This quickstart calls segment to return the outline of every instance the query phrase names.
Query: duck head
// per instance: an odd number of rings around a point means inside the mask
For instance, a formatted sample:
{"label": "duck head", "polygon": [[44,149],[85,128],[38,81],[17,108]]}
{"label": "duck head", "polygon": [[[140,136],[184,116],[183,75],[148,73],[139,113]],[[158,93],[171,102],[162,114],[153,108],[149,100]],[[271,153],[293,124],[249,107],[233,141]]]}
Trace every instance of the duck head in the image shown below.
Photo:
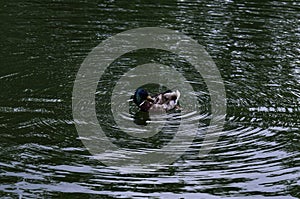
{"label": "duck head", "polygon": [[140,110],[147,111],[148,111],[148,110],[152,105],[152,104],[154,101],[146,90],[142,88],[138,88],[135,92],[133,99],[134,103],[142,109]]}

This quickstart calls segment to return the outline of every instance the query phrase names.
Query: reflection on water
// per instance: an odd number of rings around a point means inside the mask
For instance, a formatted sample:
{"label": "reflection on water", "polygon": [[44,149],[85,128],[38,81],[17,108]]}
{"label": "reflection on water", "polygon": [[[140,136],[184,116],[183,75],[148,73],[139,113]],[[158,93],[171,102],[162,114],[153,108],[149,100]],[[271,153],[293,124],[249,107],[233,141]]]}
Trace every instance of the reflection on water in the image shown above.
{"label": "reflection on water", "polygon": [[[1,32],[0,109],[1,146],[0,155],[0,196],[16,198],[69,197],[93,197],[95,193],[101,197],[109,196],[113,197],[214,198],[299,198],[300,155],[299,139],[300,76],[299,43],[300,36],[299,21],[299,3],[295,1],[243,1],[161,1],[156,3],[117,1],[106,1],[99,3],[88,1],[71,2],[46,0],[41,2],[33,1],[4,1],[0,6]],[[210,154],[203,158],[197,157],[197,152],[202,145],[203,133],[200,129],[189,150],[172,165],[166,165],[158,171],[130,174],[130,171],[118,172],[93,159],[78,137],[72,116],[71,100],[73,84],[80,65],[91,49],[110,36],[125,30],[148,26],[163,27],[181,31],[196,40],[205,47],[216,63],[225,83],[228,104],[226,122],[219,141]],[[195,116],[192,111],[186,118],[199,120],[199,129],[206,127],[210,120],[210,101],[209,94],[200,74],[195,74],[185,61],[171,54],[147,49],[127,54],[114,63],[117,69],[113,70],[98,83],[101,88],[95,96],[106,98],[111,95],[110,87],[114,85],[118,77],[131,66],[151,62],[171,64],[184,74],[195,91],[190,95],[197,97],[201,114]],[[110,115],[110,102],[99,100],[97,106],[97,113],[113,142],[124,148],[150,148],[160,147],[172,140],[174,132],[155,135],[149,138],[135,138],[117,130]],[[145,125],[146,116],[133,111],[137,115],[125,113],[121,117],[129,121]]]}
{"label": "reflection on water", "polygon": [[135,113],[133,119],[134,117],[134,123],[138,125],[144,125],[146,126],[149,121],[151,121],[149,114],[149,112],[147,112],[139,111]]}

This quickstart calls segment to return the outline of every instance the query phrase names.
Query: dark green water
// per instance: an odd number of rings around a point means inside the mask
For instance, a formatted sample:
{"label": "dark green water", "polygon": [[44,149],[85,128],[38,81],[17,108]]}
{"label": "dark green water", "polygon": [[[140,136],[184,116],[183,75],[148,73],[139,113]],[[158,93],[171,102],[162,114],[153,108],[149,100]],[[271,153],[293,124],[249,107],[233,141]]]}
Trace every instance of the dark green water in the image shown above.
{"label": "dark green water", "polygon": [[[0,85],[1,89],[0,102],[0,198],[7,198],[145,198],[150,197],[177,198],[300,198],[300,193],[300,60],[300,1],[173,1],[167,0],[154,3],[143,1],[106,1],[102,2],[86,1],[35,1],[1,1],[0,6],[0,40],[1,52]],[[186,153],[173,164],[155,172],[122,173],[105,166],[101,162],[94,160],[79,138],[72,118],[72,93],[74,81],[81,64],[90,51],[102,41],[123,31],[141,27],[161,27],[179,31],[198,41],[211,56],[219,69],[225,85],[227,100],[227,110],[226,121],[217,145],[205,158],[199,158],[192,153]],[[154,52],[143,52],[119,59],[117,65],[127,68],[133,63],[138,63],[137,59],[163,61],[167,59],[165,54],[160,57]],[[199,77],[190,71],[190,78],[195,80],[195,90],[200,102],[206,103],[208,94]],[[145,147],[153,145],[143,140],[131,140],[130,148],[136,142]],[[197,149],[201,144],[201,135],[194,142],[192,148]],[[110,104],[99,101],[99,105],[105,108]],[[97,114],[106,116],[100,109]],[[113,72],[110,81],[114,81]]]}

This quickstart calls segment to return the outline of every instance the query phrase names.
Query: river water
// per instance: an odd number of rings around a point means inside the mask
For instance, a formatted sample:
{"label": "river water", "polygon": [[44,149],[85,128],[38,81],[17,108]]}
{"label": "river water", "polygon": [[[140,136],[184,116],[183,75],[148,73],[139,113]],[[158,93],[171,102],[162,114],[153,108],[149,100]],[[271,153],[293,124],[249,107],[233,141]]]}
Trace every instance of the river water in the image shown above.
{"label": "river water", "polygon": [[[0,92],[0,198],[173,198],[265,198],[280,199],[300,197],[300,35],[300,1],[238,1],[228,0],[207,1],[164,0],[158,2],[110,0],[99,2],[86,0],[72,1],[65,0],[25,1],[5,1],[0,2],[1,29],[0,34],[1,45]],[[148,148],[160,148],[172,140],[177,127],[170,127],[165,135],[157,134],[148,139],[130,136],[117,128],[112,116],[110,97],[113,88],[124,71],[135,66],[149,62],[155,62],[174,65],[188,77],[187,83],[192,84],[193,92],[182,97],[197,99],[201,115],[193,115],[191,111],[186,114],[194,121],[200,121],[195,137],[188,150],[173,162],[156,170],[135,172],[126,169],[120,170],[107,166],[93,156],[85,145],[75,126],[72,110],[72,92],[77,73],[81,65],[92,49],[105,40],[121,32],[141,27],[158,27],[177,31],[197,41],[209,54],[219,70],[225,88],[227,100],[225,122],[222,128],[218,130],[219,139],[209,153],[201,157],[196,154],[203,144],[202,129],[206,127],[211,119],[211,96],[201,76],[193,70],[183,69],[187,63],[174,54],[152,49],[143,49],[123,55],[114,62],[111,67],[100,80],[95,94],[97,118],[112,141],[120,147],[138,151],[141,155]],[[136,110],[132,105],[130,111],[118,113],[119,119],[128,124],[133,124]],[[122,94],[129,97],[122,103],[116,105],[116,110],[124,108],[133,93],[121,84]],[[139,124],[136,129],[126,129],[135,132],[145,128],[145,124]],[[165,88],[148,85],[152,91]],[[168,75],[162,72],[157,75],[167,79]],[[175,119],[170,121],[170,125],[179,121]],[[182,111],[187,106],[182,103]],[[186,127],[186,132],[194,130]],[[166,118],[162,116],[157,123]]]}

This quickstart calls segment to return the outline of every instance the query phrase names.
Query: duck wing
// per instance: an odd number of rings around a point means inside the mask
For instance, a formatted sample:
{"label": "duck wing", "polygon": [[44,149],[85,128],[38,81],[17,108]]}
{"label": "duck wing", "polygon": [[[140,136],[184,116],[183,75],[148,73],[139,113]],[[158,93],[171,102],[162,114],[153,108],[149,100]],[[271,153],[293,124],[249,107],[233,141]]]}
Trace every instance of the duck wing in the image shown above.
{"label": "duck wing", "polygon": [[155,96],[154,101],[154,105],[156,105],[151,108],[162,108],[167,111],[174,109],[177,106],[179,98],[180,98],[180,92],[178,90],[174,91],[172,91],[168,90],[168,91],[161,93]]}

